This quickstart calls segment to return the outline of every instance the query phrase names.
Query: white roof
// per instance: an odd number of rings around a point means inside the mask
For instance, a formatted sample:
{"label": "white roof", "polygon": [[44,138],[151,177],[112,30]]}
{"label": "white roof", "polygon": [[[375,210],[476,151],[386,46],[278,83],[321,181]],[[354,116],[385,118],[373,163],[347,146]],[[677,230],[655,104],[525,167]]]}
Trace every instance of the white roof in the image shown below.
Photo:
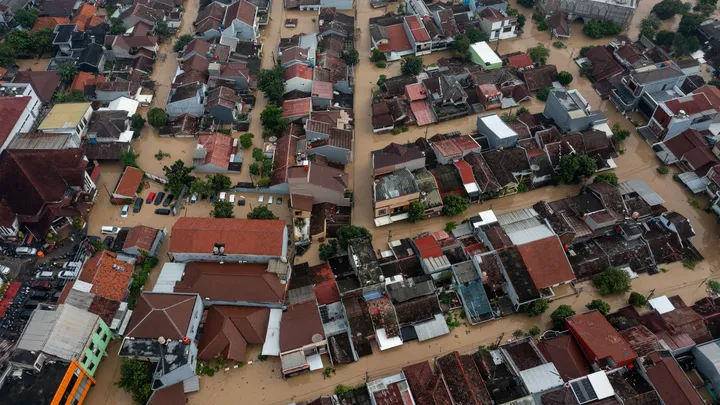
{"label": "white roof", "polygon": [[560,377],[554,363],[548,363],[526,370],[520,371],[520,375],[527,388],[530,393],[540,393],[563,385],[564,381]]}
{"label": "white roof", "polygon": [[472,183],[465,183],[464,186],[465,189],[468,194],[476,192],[480,191],[479,190],[478,185],[474,182]]}
{"label": "white roof", "polygon": [[481,218],[481,222],[474,222],[473,225],[476,228],[493,223],[498,222],[498,220],[493,210],[485,210],[487,211],[482,211],[477,214]]}
{"label": "white roof", "polygon": [[[509,138],[518,136],[516,132],[504,123],[497,114],[493,114],[477,118],[480,120],[486,125],[488,129],[494,133],[494,135],[501,139]],[[481,135],[487,135],[486,133]]]}
{"label": "white roof", "polygon": [[125,97],[120,97],[115,100],[109,103],[108,108],[111,110],[123,110],[128,112],[128,118],[135,114],[139,106],[139,102],[135,100]]}
{"label": "white roof", "polygon": [[280,323],[282,315],[282,309],[270,309],[270,313],[266,335],[265,342],[262,349],[262,354],[268,356],[279,356],[280,353],[279,340]]}
{"label": "white roof", "polygon": [[525,244],[549,237],[554,235],[553,231],[549,227],[543,224],[532,227],[530,227],[523,229],[519,229],[515,231],[507,232],[508,236],[513,243],[517,245]]}
{"label": "white roof", "polygon": [[486,63],[493,64],[502,63],[501,59],[498,56],[490,47],[486,42],[479,42],[471,45],[471,49]]}
{"label": "white roof", "polygon": [[381,351],[385,350],[399,346],[403,344],[401,337],[400,336],[389,338],[386,333],[385,328],[381,328],[376,330],[376,336],[378,345]]}
{"label": "white roof", "polygon": [[590,381],[595,392],[599,400],[613,396],[615,391],[610,382],[607,376],[604,371],[599,371],[586,376]]}
{"label": "white roof", "polygon": [[173,293],[176,282],[180,281],[183,275],[185,268],[185,263],[166,262],[163,266],[160,274],[152,291],[154,292],[169,293]]}
{"label": "white roof", "polygon": [[675,308],[673,304],[670,301],[667,296],[663,296],[659,297],[653,298],[647,301],[652,307],[654,309],[660,314],[662,314],[673,311]]}

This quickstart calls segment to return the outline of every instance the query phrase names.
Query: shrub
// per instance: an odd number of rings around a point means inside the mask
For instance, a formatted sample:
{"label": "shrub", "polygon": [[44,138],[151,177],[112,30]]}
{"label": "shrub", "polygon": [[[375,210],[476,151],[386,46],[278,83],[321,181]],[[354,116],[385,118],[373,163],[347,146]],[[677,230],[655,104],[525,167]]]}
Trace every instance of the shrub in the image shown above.
{"label": "shrub", "polygon": [[458,214],[464,211],[468,208],[468,203],[467,199],[457,195],[453,194],[447,194],[443,201],[444,206],[442,210],[443,215],[449,216],[453,216]]}
{"label": "shrub", "polygon": [[590,310],[596,310],[602,314],[604,316],[605,316],[610,313],[611,307],[609,306],[611,305],[606,302],[602,300],[598,299],[596,299],[587,304],[586,303],[586,308]]}
{"label": "shrub", "polygon": [[574,310],[568,305],[560,305],[556,310],[551,313],[551,319],[553,323],[553,327],[557,330],[565,330],[565,319],[572,316],[576,314]]}
{"label": "shrub", "polygon": [[549,304],[547,300],[542,298],[535,301],[528,305],[526,312],[528,316],[533,317],[540,315],[545,312],[549,308]]}
{"label": "shrub", "polygon": [[549,95],[550,89],[551,88],[545,88],[541,89],[537,92],[536,97],[539,100],[543,101],[547,101]]}
{"label": "shrub", "polygon": [[247,132],[249,133],[242,134],[239,138],[239,142],[242,148],[245,149],[251,148],[253,144],[254,134]]}
{"label": "shrub", "polygon": [[713,280],[709,280],[707,283],[708,290],[709,290],[714,293],[720,293],[720,282]]}
{"label": "shrub", "polygon": [[610,267],[602,273],[597,275],[593,279],[593,284],[599,291],[602,296],[614,295],[617,294],[623,294],[629,291],[631,287],[629,274],[623,270],[612,267]]}
{"label": "shrub", "polygon": [[660,174],[664,175],[668,174],[670,170],[669,166],[662,164],[664,165],[659,166],[658,169],[657,169]]}
{"label": "shrub", "polygon": [[445,232],[449,233],[456,229],[456,222],[454,221],[450,221],[448,222],[447,222],[445,227],[444,230]]}
{"label": "shrub", "polygon": [[647,305],[647,299],[643,294],[636,292],[632,292],[629,297],[629,298],[628,302],[634,307],[639,308],[643,307]]}
{"label": "shrub", "polygon": [[593,183],[605,183],[609,184],[613,186],[617,186],[618,182],[618,178],[616,174],[612,173],[602,173],[597,175],[594,179]]}
{"label": "shrub", "polygon": [[382,60],[376,62],[376,67],[379,68],[386,68],[387,64],[386,61]]}
{"label": "shrub", "polygon": [[566,71],[562,71],[558,74],[557,78],[561,85],[566,86],[570,84],[573,80],[573,78],[572,74]]}
{"label": "shrub", "polygon": [[408,220],[412,223],[424,219],[425,209],[423,203],[416,201],[410,204],[408,214]]}
{"label": "shrub", "polygon": [[166,113],[163,109],[155,107],[150,109],[147,113],[147,120],[149,124],[155,127],[160,127],[166,125],[168,121],[168,117]]}
{"label": "shrub", "polygon": [[321,243],[319,247],[319,258],[324,261],[326,261],[337,254],[339,248],[337,240],[332,240],[326,243]]}
{"label": "shrub", "polygon": [[535,337],[539,335],[541,331],[539,327],[536,325],[529,329],[528,334],[534,337]]}

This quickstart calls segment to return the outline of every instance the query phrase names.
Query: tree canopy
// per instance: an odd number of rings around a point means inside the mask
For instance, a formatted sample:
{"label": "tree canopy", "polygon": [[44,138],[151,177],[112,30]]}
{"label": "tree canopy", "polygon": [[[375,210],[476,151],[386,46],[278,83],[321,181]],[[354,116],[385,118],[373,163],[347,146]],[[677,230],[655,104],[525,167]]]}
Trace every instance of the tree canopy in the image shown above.
{"label": "tree canopy", "polygon": [[616,174],[614,173],[600,173],[594,178],[593,183],[605,183],[609,184],[613,186],[617,186],[618,182],[618,178]]}
{"label": "tree canopy", "polygon": [[423,66],[423,62],[422,57],[413,55],[409,55],[402,60],[401,65],[401,72],[406,75],[417,75],[421,73]]}
{"label": "tree canopy", "polygon": [[619,294],[623,294],[629,291],[631,287],[629,274],[623,270],[612,267],[610,267],[603,272],[597,275],[593,279],[593,284],[599,291],[602,296],[605,296]]}
{"label": "tree canopy", "polygon": [[443,215],[449,216],[453,216],[458,214],[464,211],[468,208],[468,203],[467,199],[462,197],[455,194],[447,194],[443,200],[443,210],[442,208]]}
{"label": "tree canopy", "polygon": [[217,199],[213,204],[213,208],[210,212],[210,216],[214,218],[234,218],[234,210],[233,212],[234,204],[227,200],[223,200]]}
{"label": "tree canopy", "polygon": [[538,43],[537,46],[533,47],[527,49],[527,53],[534,62],[536,62],[549,58],[550,50],[540,43]]}
{"label": "tree canopy", "polygon": [[538,90],[538,92],[536,94],[536,98],[539,100],[543,101],[547,101],[549,95],[550,89],[551,88],[545,88]]}
{"label": "tree canopy", "polygon": [[272,104],[268,104],[260,114],[260,118],[264,131],[263,135],[268,136],[281,133],[288,124],[287,121],[282,118],[282,108]]}
{"label": "tree canopy", "polygon": [[423,219],[425,210],[424,206],[420,201],[415,201],[410,204],[408,214],[408,220],[413,223]]}
{"label": "tree canopy", "polygon": [[674,37],[674,53],[677,57],[682,56],[689,55],[701,49],[701,45],[699,39],[695,36],[684,36],[678,33]]}
{"label": "tree canopy", "polygon": [[253,142],[254,134],[248,132],[243,134],[239,137],[239,142],[242,148],[246,149],[250,148],[253,144]]}
{"label": "tree canopy", "polygon": [[[653,6],[652,11],[659,19],[664,20],[669,19],[673,17],[677,14],[681,14],[689,10],[691,6],[689,7],[685,6],[680,0],[663,0]],[[686,4],[690,5],[689,3]]]}
{"label": "tree canopy", "polygon": [[669,47],[673,44],[675,36],[675,32],[663,30],[657,32],[655,39],[655,43],[660,46],[665,46]]}
{"label": "tree canopy", "polygon": [[59,74],[62,80],[68,83],[74,80],[74,77],[78,74],[79,70],[76,65],[74,61],[68,61],[61,64],[59,70]]}
{"label": "tree canopy", "polygon": [[690,36],[695,34],[697,30],[705,19],[704,15],[692,13],[687,13],[683,15],[679,24],[677,32],[685,36]]}
{"label": "tree canopy", "polygon": [[611,307],[608,303],[604,301],[599,299],[595,299],[590,302],[591,303],[586,304],[586,308],[590,310],[596,310],[602,314],[604,316],[605,316],[610,313]]}
{"label": "tree canopy", "polygon": [[571,73],[566,71],[561,71],[558,75],[557,79],[561,85],[566,86],[570,84],[573,81],[573,77]]}
{"label": "tree canopy", "polygon": [[168,121],[168,117],[166,112],[161,108],[155,107],[148,110],[147,115],[147,120],[149,124],[155,127],[160,127],[166,125]]}
{"label": "tree canopy", "polygon": [[120,379],[116,384],[125,391],[132,393],[133,400],[139,404],[146,404],[149,399],[152,392],[151,382],[152,378],[149,368],[149,363],[144,362],[133,358],[127,358],[122,360],[121,369],[121,374]]}
{"label": "tree canopy", "polygon": [[229,189],[232,185],[232,181],[229,177],[221,173],[217,173],[207,177],[207,182],[210,189],[216,193],[218,193],[223,190]]}
{"label": "tree canopy", "polygon": [[646,306],[648,302],[647,298],[642,294],[637,292],[632,291],[629,297],[628,303],[634,307],[639,308]]}
{"label": "tree canopy", "polygon": [[166,38],[172,35],[172,31],[169,26],[166,20],[159,20],[158,22],[157,20],[155,27],[155,31],[158,36],[162,38]]}
{"label": "tree canopy", "polygon": [[83,91],[75,89],[68,92],[59,92],[54,94],[54,99],[55,103],[81,102],[87,102],[88,100]]}
{"label": "tree canopy", "polygon": [[347,64],[353,66],[358,64],[359,62],[359,52],[355,49],[351,49],[346,51],[343,53],[343,58]]}
{"label": "tree canopy", "polygon": [[262,205],[255,207],[252,211],[248,212],[247,217],[249,219],[279,219],[274,214],[268,207],[267,205]]}
{"label": "tree canopy", "polygon": [[262,69],[259,74],[258,78],[257,87],[262,91],[269,103],[276,104],[280,104],[285,90],[284,68],[279,64],[271,69]]}
{"label": "tree canopy", "polygon": [[344,249],[347,249],[349,241],[353,239],[360,238],[367,238],[372,242],[372,235],[366,228],[360,227],[353,225],[345,225],[338,229],[336,233],[339,245]]}
{"label": "tree canopy", "polygon": [[587,35],[592,38],[597,39],[601,38],[605,36],[610,36],[617,35],[622,31],[623,27],[611,21],[603,20],[590,20],[584,24],[583,28],[583,32]]}
{"label": "tree canopy", "polygon": [[559,165],[560,166],[559,173],[563,181],[568,184],[577,184],[584,178],[592,176],[596,172],[597,167],[594,159],[584,154],[577,153],[562,156]]}
{"label": "tree canopy", "polygon": [[186,183],[189,187],[196,178],[190,174],[195,166],[186,166],[182,160],[178,160],[170,166],[164,166],[163,170],[168,181],[167,186],[166,184],[167,189],[175,195],[178,195]]}
{"label": "tree canopy", "polygon": [[337,254],[339,247],[338,242],[333,239],[326,243],[321,243],[319,246],[319,258],[324,261],[326,261]]}
{"label": "tree canopy", "polygon": [[173,50],[176,52],[180,52],[184,49],[186,45],[190,43],[194,38],[191,34],[185,34],[180,36],[173,46]]}
{"label": "tree canopy", "polygon": [[23,10],[25,9],[20,9],[15,12],[13,17],[14,21],[22,27],[28,29],[32,28],[36,22],[38,18],[38,13],[37,9]]}
{"label": "tree canopy", "polygon": [[543,298],[536,300],[529,304],[526,311],[527,315],[533,317],[538,316],[545,312],[549,308],[549,304],[547,300]]}
{"label": "tree canopy", "polygon": [[565,322],[566,318],[573,316],[577,313],[568,305],[563,304],[559,306],[556,310],[551,313],[551,319],[555,330],[565,330]]}
{"label": "tree canopy", "polygon": [[656,18],[654,16],[650,15],[641,22],[640,34],[652,41],[655,39],[656,34],[659,29],[661,25],[660,21]]}

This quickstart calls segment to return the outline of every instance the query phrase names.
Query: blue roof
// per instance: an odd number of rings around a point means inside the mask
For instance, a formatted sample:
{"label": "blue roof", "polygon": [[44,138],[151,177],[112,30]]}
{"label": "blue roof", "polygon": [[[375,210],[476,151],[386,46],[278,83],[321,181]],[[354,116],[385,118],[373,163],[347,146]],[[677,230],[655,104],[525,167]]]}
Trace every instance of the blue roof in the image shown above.
{"label": "blue roof", "polygon": [[478,279],[459,286],[458,291],[462,297],[467,317],[471,324],[475,324],[484,321],[489,320],[494,318],[488,297],[487,296],[483,286],[482,281]]}

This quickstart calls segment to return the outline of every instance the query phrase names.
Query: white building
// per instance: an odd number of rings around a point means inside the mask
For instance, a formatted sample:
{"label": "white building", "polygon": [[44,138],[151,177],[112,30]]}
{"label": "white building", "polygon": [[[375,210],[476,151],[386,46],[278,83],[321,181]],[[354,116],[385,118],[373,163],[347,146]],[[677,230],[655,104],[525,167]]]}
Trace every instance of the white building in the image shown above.
{"label": "white building", "polygon": [[20,83],[4,83],[0,85],[0,107],[3,117],[0,129],[0,152],[6,149],[10,143],[19,133],[28,132],[31,130],[39,114],[42,103],[30,84]]}

